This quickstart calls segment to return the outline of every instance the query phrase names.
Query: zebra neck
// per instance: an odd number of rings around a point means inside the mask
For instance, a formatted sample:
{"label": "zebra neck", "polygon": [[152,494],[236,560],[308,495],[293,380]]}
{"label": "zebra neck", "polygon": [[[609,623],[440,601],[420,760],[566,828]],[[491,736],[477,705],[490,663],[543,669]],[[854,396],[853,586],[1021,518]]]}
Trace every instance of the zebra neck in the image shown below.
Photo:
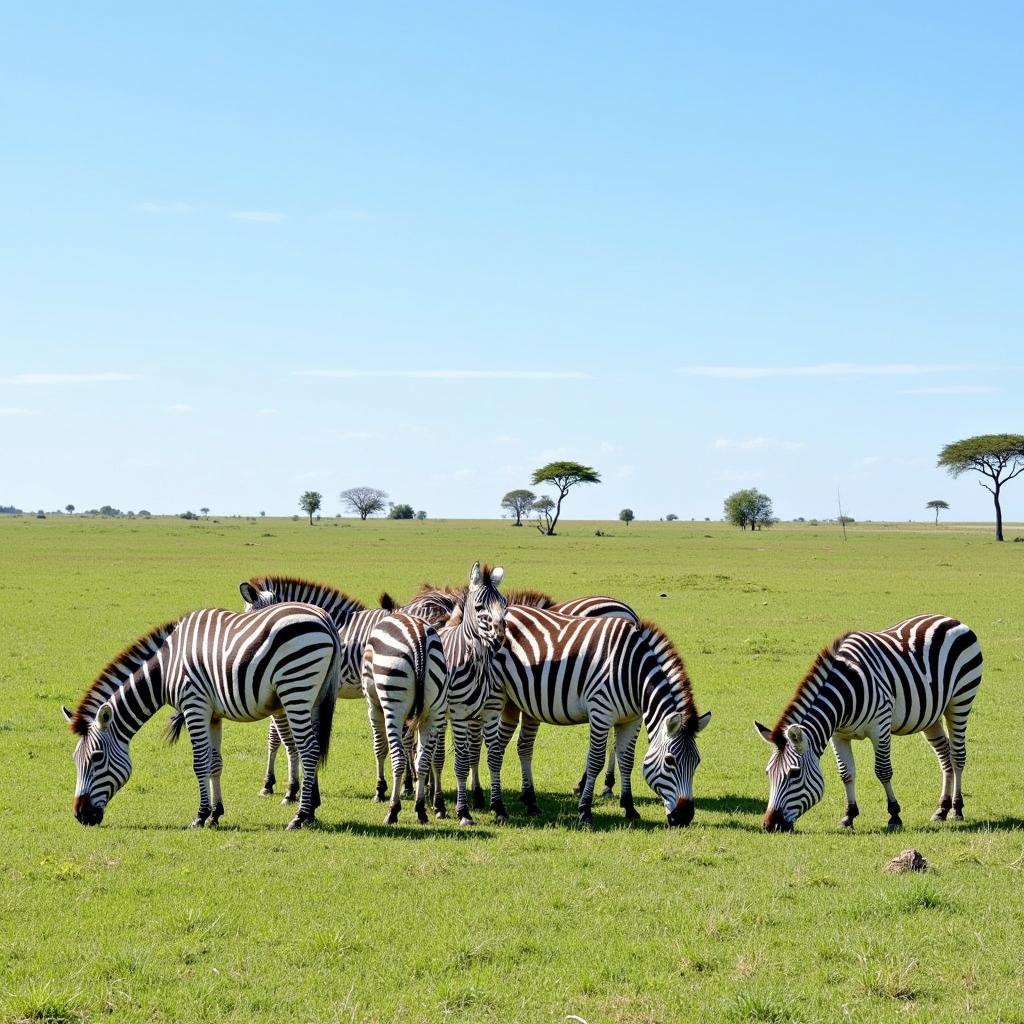
{"label": "zebra neck", "polygon": [[162,661],[159,653],[138,668],[129,679],[109,700],[113,715],[111,726],[126,742],[131,740],[143,725],[150,720],[157,711],[167,703]]}
{"label": "zebra neck", "polygon": [[820,757],[841,721],[845,719],[847,712],[844,687],[836,685],[840,680],[831,672],[822,682],[807,706],[804,715],[798,721],[808,733],[810,745],[816,757]]}

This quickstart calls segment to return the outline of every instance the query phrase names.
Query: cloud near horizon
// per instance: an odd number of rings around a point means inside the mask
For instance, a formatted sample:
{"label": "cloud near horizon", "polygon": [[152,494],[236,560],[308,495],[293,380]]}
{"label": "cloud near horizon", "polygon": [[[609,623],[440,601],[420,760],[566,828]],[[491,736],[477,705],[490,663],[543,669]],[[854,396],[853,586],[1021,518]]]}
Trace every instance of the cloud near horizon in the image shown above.
{"label": "cloud near horizon", "polygon": [[867,376],[911,376],[968,371],[974,368],[970,366],[949,364],[924,364],[904,363],[882,364],[824,363],[799,366],[777,367],[699,366],[680,368],[677,372],[683,375],[738,380],[745,380],[778,377],[844,377]]}
{"label": "cloud near horizon", "polygon": [[443,380],[579,380],[591,379],[589,374],[578,372],[498,370],[443,369],[435,370],[404,370],[400,371],[384,370],[320,369],[293,371],[293,375],[345,379],[388,378],[398,379]]}

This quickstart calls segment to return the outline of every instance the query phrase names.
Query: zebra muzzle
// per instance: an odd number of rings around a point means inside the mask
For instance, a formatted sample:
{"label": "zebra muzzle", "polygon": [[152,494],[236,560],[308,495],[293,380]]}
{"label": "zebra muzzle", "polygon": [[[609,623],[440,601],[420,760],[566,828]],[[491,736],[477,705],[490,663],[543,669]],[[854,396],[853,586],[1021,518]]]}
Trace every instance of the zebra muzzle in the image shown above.
{"label": "zebra muzzle", "polygon": [[686,826],[690,824],[694,818],[695,808],[692,800],[680,797],[672,811],[668,815],[668,824],[673,827],[680,826]]}
{"label": "zebra muzzle", "polygon": [[74,800],[73,809],[74,816],[81,824],[89,826],[99,825],[102,821],[104,814],[104,809],[95,807],[89,799],[85,797],[79,797]]}

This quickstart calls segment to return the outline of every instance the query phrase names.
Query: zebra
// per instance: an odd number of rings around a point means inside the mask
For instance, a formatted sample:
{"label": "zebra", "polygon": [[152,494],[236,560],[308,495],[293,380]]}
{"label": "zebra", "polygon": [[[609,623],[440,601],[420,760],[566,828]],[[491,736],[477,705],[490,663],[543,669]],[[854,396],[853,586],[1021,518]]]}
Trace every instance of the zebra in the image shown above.
{"label": "zebra", "polygon": [[[457,785],[456,812],[460,825],[474,825],[468,806],[467,781],[471,768],[477,766],[481,746],[483,710],[491,694],[488,675],[490,658],[504,639],[504,619],[508,600],[499,589],[504,576],[504,568],[483,566],[478,562],[472,567],[464,600],[440,632],[448,674],[448,700],[453,738],[456,781]],[[435,757],[434,768],[439,780],[443,759],[443,733],[439,756]]]}
{"label": "zebra", "polygon": [[[362,654],[371,631],[387,616],[398,610],[393,599],[385,591],[379,598],[380,607],[368,609],[360,602],[330,585],[291,576],[260,575],[239,583],[239,590],[247,611],[283,601],[299,601],[315,605],[325,611],[335,624],[342,647],[342,658],[338,696],[343,699],[362,699],[364,695],[362,683]],[[276,782],[275,763],[279,748],[285,743],[289,764],[288,782],[282,803],[295,803],[299,786],[298,753],[294,745],[287,743],[286,725],[279,715],[269,722],[267,741],[267,766],[260,796],[272,796]],[[445,621],[447,616],[434,606],[424,606],[415,614],[433,624]],[[412,774],[407,775],[406,795],[412,794]]]}
{"label": "zebra", "polygon": [[531,813],[538,813],[532,775],[532,742],[540,722],[566,726],[590,722],[590,741],[586,781],[579,797],[579,820],[583,826],[591,826],[594,786],[603,764],[608,732],[614,728],[616,753],[622,780],[620,804],[628,821],[638,818],[631,794],[631,776],[636,742],[642,720],[651,742],[642,767],[648,784],[664,803],[669,825],[688,825],[694,816],[693,777],[700,760],[695,738],[710,722],[711,713],[698,714],[685,666],[669,638],[654,624],[645,622],[638,629],[622,618],[576,618],[542,610],[512,607],[506,613],[506,641],[492,659],[492,685],[504,695],[505,707],[485,725],[491,781],[491,805],[497,821],[508,821],[500,780],[503,757],[518,715],[522,713],[523,800]]}
{"label": "zebra", "polygon": [[942,615],[922,614],[877,632],[848,632],[821,651],[772,730],[755,721],[756,732],[773,747],[767,770],[771,790],[763,825],[767,831],[791,831],[796,820],[822,798],[825,786],[819,760],[830,740],[846,792],[847,807],[839,825],[851,828],[858,813],[852,740],[868,738],[874,747],[875,773],[887,796],[890,830],[902,827],[901,810],[891,784],[893,772],[890,759],[890,736],[923,732],[937,755],[943,778],[941,798],[932,820],[945,821],[951,809],[954,820],[963,820],[962,772],[966,761],[966,721],[982,678],[982,654],[977,637],[965,623]]}
{"label": "zebra", "polygon": [[[362,664],[362,685],[366,697],[377,765],[376,800],[383,802],[387,789],[384,774],[384,760],[390,752],[394,785],[385,823],[396,825],[401,808],[400,787],[407,765],[404,734],[407,729],[417,737],[416,767],[417,771],[415,810],[420,824],[428,821],[425,806],[425,779],[431,771],[434,747],[443,731],[448,701],[447,674],[442,644],[436,630],[426,621],[403,612],[397,612],[382,619],[371,631],[364,650]],[[435,809],[440,817],[446,816],[439,776],[434,777]]]}
{"label": "zebra", "polygon": [[281,711],[299,750],[303,769],[302,792],[297,814],[287,827],[292,830],[314,822],[319,798],[316,769],[326,761],[339,676],[341,650],[331,620],[317,608],[288,602],[247,614],[204,608],[159,627],[135,642],[101,672],[73,712],[62,709],[79,741],[74,754],[77,776],[73,813],[82,824],[98,825],[112,796],[128,781],[132,768],[128,745],[140,728],[166,703],[177,709],[168,732],[173,742],[186,727],[193,749],[193,766],[199,787],[199,809],[191,827],[216,826],[224,812],[220,783],[222,720],[254,721]]}

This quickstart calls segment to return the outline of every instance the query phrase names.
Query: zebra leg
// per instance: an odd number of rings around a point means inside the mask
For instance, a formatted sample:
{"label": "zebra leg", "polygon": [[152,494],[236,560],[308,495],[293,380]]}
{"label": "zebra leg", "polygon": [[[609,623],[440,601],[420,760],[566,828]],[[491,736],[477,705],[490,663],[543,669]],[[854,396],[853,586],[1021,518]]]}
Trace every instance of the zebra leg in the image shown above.
{"label": "zebra leg", "polygon": [[319,748],[316,730],[310,709],[304,705],[290,708],[286,705],[287,723],[298,751],[302,770],[302,778],[298,809],[296,814],[286,827],[290,830],[298,829],[315,823],[315,812],[318,802],[319,789],[317,776],[319,756]]}
{"label": "zebra leg", "polygon": [[213,810],[209,795],[212,751],[210,736],[210,716],[208,711],[197,709],[192,711],[184,711],[186,727],[188,731],[193,753],[193,767],[199,790],[199,807],[196,818],[191,823],[190,828],[202,828],[210,817]]}
{"label": "zebra leg", "polygon": [[521,721],[517,743],[517,751],[520,761],[522,776],[521,801],[525,806],[528,816],[539,816],[542,812],[537,802],[532,771],[532,759],[536,736],[540,725],[538,720],[524,713],[521,717]]}
{"label": "zebra leg", "polygon": [[951,716],[947,719],[948,723],[949,737],[954,774],[952,808],[952,820],[964,821],[963,810],[962,775],[966,762],[966,732],[967,720],[965,715],[961,717]]}
{"label": "zebra leg", "polygon": [[614,797],[615,771],[615,763],[617,756],[617,744],[618,730],[616,730],[616,741],[609,745],[607,767],[604,780],[604,788],[601,793],[602,799],[609,799]]}
{"label": "zebra leg", "polygon": [[416,788],[415,811],[420,824],[428,823],[429,817],[426,811],[426,781],[432,777],[434,748],[438,741],[438,735],[444,724],[444,717],[433,711],[428,711],[421,720],[417,729],[418,739],[416,766]]}
{"label": "zebra leg", "polygon": [[268,756],[264,782],[259,794],[262,798],[273,794],[276,782],[275,767],[276,757],[282,741],[276,726],[276,718],[271,718],[268,723],[268,734],[267,738]]}
{"label": "zebra leg", "polygon": [[875,774],[885,790],[887,798],[887,808],[890,816],[887,828],[891,831],[902,828],[903,823],[900,817],[901,809],[891,785],[892,771],[890,752],[891,734],[887,726],[883,726],[879,733],[871,737],[874,746],[875,758]]}
{"label": "zebra leg", "polygon": [[223,761],[221,753],[222,727],[222,721],[218,718],[213,718],[210,724],[211,755],[210,762],[210,800],[213,808],[211,816],[205,824],[210,827],[216,827],[224,813],[220,780],[223,766]]}
{"label": "zebra leg", "polygon": [[604,767],[610,727],[606,723],[590,718],[590,733],[586,783],[580,797],[578,806],[580,826],[591,827],[593,823],[592,810],[593,797],[596,781]]}
{"label": "zebra leg", "polygon": [[954,773],[949,740],[941,719],[923,732],[935,752],[943,775],[942,790],[939,805],[932,817],[932,821],[945,821],[952,807],[952,798],[954,787]]}
{"label": "zebra leg", "polygon": [[385,723],[392,770],[393,781],[391,798],[385,824],[397,824],[401,807],[401,793],[402,781],[408,768],[405,746],[405,724],[401,718],[397,718],[385,712]]}
{"label": "zebra leg", "polygon": [[452,717],[451,723],[454,749],[454,765],[457,789],[456,798],[456,816],[460,825],[469,826],[475,824],[469,809],[467,786],[467,780],[474,755],[479,759],[480,745],[480,719],[468,719],[460,717]]}
{"label": "zebra leg", "polygon": [[641,818],[634,805],[631,786],[631,774],[633,768],[636,744],[642,720],[638,718],[633,721],[615,727],[615,741],[613,750],[618,762],[621,779],[621,792],[619,804],[624,811],[627,822]]}
{"label": "zebra leg", "polygon": [[383,709],[375,702],[368,699],[368,714],[372,732],[377,771],[377,777],[374,801],[379,803],[384,802],[387,796],[387,788],[384,772],[384,767],[388,749],[388,744]]}
{"label": "zebra leg", "polygon": [[432,804],[436,817],[440,819],[447,819],[447,812],[442,784],[442,776],[445,760],[445,746],[448,721],[447,714],[439,724],[435,737],[428,779],[428,798]]}
{"label": "zebra leg", "polygon": [[834,734],[831,742],[833,747],[839,774],[846,791],[846,810],[844,816],[838,824],[846,829],[854,826],[854,819],[859,815],[859,809],[856,801],[855,784],[856,771],[851,740]]}
{"label": "zebra leg", "polygon": [[473,808],[479,810],[485,809],[487,805],[486,795],[481,784],[480,777],[480,754],[482,743],[482,736],[481,739],[481,744],[477,745],[475,759],[471,761],[469,768],[469,773]]}
{"label": "zebra leg", "polygon": [[297,800],[301,783],[299,751],[286,716],[283,712],[273,719],[275,728],[286,751],[288,759],[288,782],[285,794],[281,801],[282,805],[294,804]]}
{"label": "zebra leg", "polygon": [[414,754],[416,739],[415,731],[407,723],[403,728],[403,746],[406,756],[406,768],[403,778],[402,795],[406,797],[412,797],[414,792],[416,760]]}
{"label": "zebra leg", "polygon": [[498,715],[490,715],[485,725],[485,737],[487,744],[488,767],[491,775],[491,807],[497,823],[506,823],[508,819],[508,811],[504,804],[500,777],[505,751],[515,729],[519,716],[518,709],[507,704]]}

